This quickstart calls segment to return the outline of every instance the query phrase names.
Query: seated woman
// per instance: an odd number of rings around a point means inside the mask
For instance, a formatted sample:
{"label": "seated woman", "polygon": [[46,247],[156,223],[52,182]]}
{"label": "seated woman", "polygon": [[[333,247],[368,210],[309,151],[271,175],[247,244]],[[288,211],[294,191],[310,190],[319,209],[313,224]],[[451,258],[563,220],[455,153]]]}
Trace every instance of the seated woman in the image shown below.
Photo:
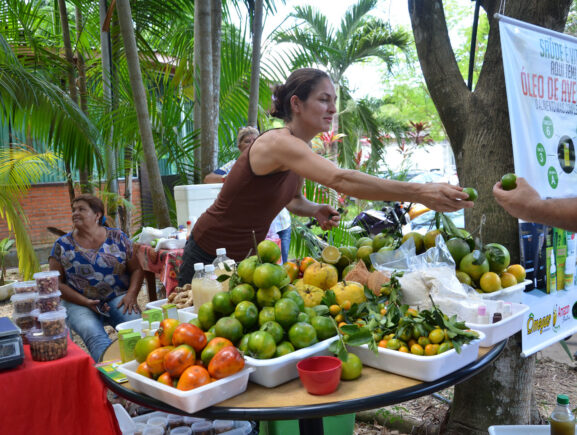
{"label": "seated woman", "polygon": [[93,359],[97,361],[111,342],[104,328],[105,323],[114,327],[119,323],[140,318],[140,309],[137,303],[137,297],[143,283],[143,272],[133,252],[132,242],[121,230],[105,226],[104,205],[100,199],[91,195],[83,194],[75,198],[72,204],[72,213],[73,231],[59,238],[54,244],[49,261],[50,269],[60,271],[60,283],[59,288],[62,294],[63,304],[67,310],[67,323],[84,341]]}

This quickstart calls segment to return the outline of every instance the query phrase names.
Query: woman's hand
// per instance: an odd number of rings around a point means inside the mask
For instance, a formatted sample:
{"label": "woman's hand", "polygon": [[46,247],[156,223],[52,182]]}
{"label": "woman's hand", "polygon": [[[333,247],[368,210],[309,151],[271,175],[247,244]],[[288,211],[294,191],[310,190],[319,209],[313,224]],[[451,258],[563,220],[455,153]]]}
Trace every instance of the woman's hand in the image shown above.
{"label": "woman's hand", "polygon": [[422,198],[418,202],[423,204],[433,210],[440,212],[451,212],[459,210],[463,208],[471,208],[475,205],[472,201],[468,201],[468,194],[462,191],[463,187],[451,185],[447,183],[427,183],[422,185],[423,190],[421,194]]}
{"label": "woman's hand", "polygon": [[319,206],[313,216],[318,222],[320,227],[325,231],[329,230],[333,227],[338,226],[340,221],[340,214],[334,208],[329,205],[324,204]]}
{"label": "woman's hand", "polygon": [[132,295],[129,291],[120,301],[117,306],[118,309],[124,306],[123,314],[132,314],[133,312],[136,314],[141,312],[140,308],[137,302],[137,295]]}
{"label": "woman's hand", "polygon": [[[98,307],[101,302],[100,300],[94,299],[85,298],[85,301],[84,306],[85,306],[93,311],[98,314],[100,314],[100,312],[98,309]],[[107,308],[106,311],[109,309],[108,304],[103,305]]]}

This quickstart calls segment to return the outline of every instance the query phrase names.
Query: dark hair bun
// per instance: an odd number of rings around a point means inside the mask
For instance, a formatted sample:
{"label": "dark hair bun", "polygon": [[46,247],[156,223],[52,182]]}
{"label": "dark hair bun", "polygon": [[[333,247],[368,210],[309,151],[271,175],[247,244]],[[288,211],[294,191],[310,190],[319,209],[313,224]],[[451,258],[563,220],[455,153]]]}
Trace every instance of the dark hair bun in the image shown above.
{"label": "dark hair bun", "polygon": [[280,84],[275,86],[273,90],[272,100],[272,108],[270,114],[274,117],[285,120],[286,114],[283,106],[284,98],[286,91],[286,85]]}

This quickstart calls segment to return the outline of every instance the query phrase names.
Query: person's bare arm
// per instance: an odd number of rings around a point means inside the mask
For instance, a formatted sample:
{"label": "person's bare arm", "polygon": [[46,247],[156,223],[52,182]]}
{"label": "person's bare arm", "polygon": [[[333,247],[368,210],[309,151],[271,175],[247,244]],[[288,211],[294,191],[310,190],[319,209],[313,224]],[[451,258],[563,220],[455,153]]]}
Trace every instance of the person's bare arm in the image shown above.
{"label": "person's bare arm", "polygon": [[517,188],[507,191],[503,190],[501,186],[501,182],[496,183],[493,189],[493,193],[496,200],[506,211],[514,217],[530,222],[534,222],[563,229],[570,231],[577,232],[577,197],[556,199],[542,199],[537,191],[522,177],[517,177]]}
{"label": "person's bare arm", "polygon": [[385,180],[354,170],[341,169],[331,162],[310,150],[306,143],[300,139],[276,133],[272,138],[259,142],[263,137],[256,141],[251,150],[250,158],[252,170],[257,174],[261,175],[283,170],[292,170],[302,177],[332,188],[338,192],[359,198],[370,200],[405,201],[421,203],[436,211],[454,211],[466,207],[472,207],[474,203],[465,200],[469,197],[459,186],[453,186],[446,183],[429,183],[425,184],[401,182],[392,180]]}
{"label": "person's bare arm", "polygon": [[328,230],[333,227],[338,226],[340,221],[340,213],[331,206],[327,204],[319,204],[308,200],[300,194],[297,194],[286,207],[292,213],[299,216],[303,216],[314,217],[318,222],[320,226],[323,230]]}
{"label": "person's bare arm", "polygon": [[137,313],[140,312],[140,307],[138,306],[137,299],[139,293],[141,289],[144,277],[144,273],[135,255],[134,254],[127,263],[128,272],[130,275],[130,280],[129,287],[126,294],[121,300],[118,305],[119,308],[124,306],[124,313],[128,312],[129,314],[133,312]]}
{"label": "person's bare arm", "polygon": [[49,266],[50,270],[56,270],[60,272],[59,281],[59,290],[61,291],[63,299],[74,304],[87,307],[91,309],[96,312],[98,312],[96,308],[100,301],[87,298],[85,296],[73,289],[65,283],[65,274],[64,270],[61,265],[56,258],[50,256],[49,261]]}
{"label": "person's bare arm", "polygon": [[221,175],[213,172],[205,176],[204,181],[205,184],[223,183],[225,178]]}

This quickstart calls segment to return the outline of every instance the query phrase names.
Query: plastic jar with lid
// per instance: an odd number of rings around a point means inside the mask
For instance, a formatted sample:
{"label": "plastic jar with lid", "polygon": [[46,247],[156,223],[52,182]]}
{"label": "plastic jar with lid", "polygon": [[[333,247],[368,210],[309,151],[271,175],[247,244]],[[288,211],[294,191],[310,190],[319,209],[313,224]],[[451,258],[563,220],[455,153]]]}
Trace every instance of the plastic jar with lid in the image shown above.
{"label": "plastic jar with lid", "polygon": [[59,280],[60,272],[55,270],[43,272],[38,272],[34,274],[34,278],[36,282],[37,287],[40,294],[52,293],[59,290]]}
{"label": "plastic jar with lid", "polygon": [[34,292],[30,292],[28,293],[17,293],[12,295],[10,299],[13,305],[14,313],[20,314],[24,314],[32,312],[36,307],[36,301],[38,294]]}
{"label": "plastic jar with lid", "polygon": [[57,311],[51,311],[38,314],[38,321],[45,336],[53,336],[62,334],[66,329],[66,319],[67,315],[66,311],[59,310]]}
{"label": "plastic jar with lid", "polygon": [[39,294],[39,295],[36,301],[36,305],[42,314],[43,313],[51,311],[55,311],[59,310],[61,297],[61,293],[58,289],[56,292],[45,294]]}
{"label": "plastic jar with lid", "polygon": [[15,294],[24,293],[28,293],[37,292],[37,290],[36,281],[22,281],[20,282],[15,282],[12,287]]}

